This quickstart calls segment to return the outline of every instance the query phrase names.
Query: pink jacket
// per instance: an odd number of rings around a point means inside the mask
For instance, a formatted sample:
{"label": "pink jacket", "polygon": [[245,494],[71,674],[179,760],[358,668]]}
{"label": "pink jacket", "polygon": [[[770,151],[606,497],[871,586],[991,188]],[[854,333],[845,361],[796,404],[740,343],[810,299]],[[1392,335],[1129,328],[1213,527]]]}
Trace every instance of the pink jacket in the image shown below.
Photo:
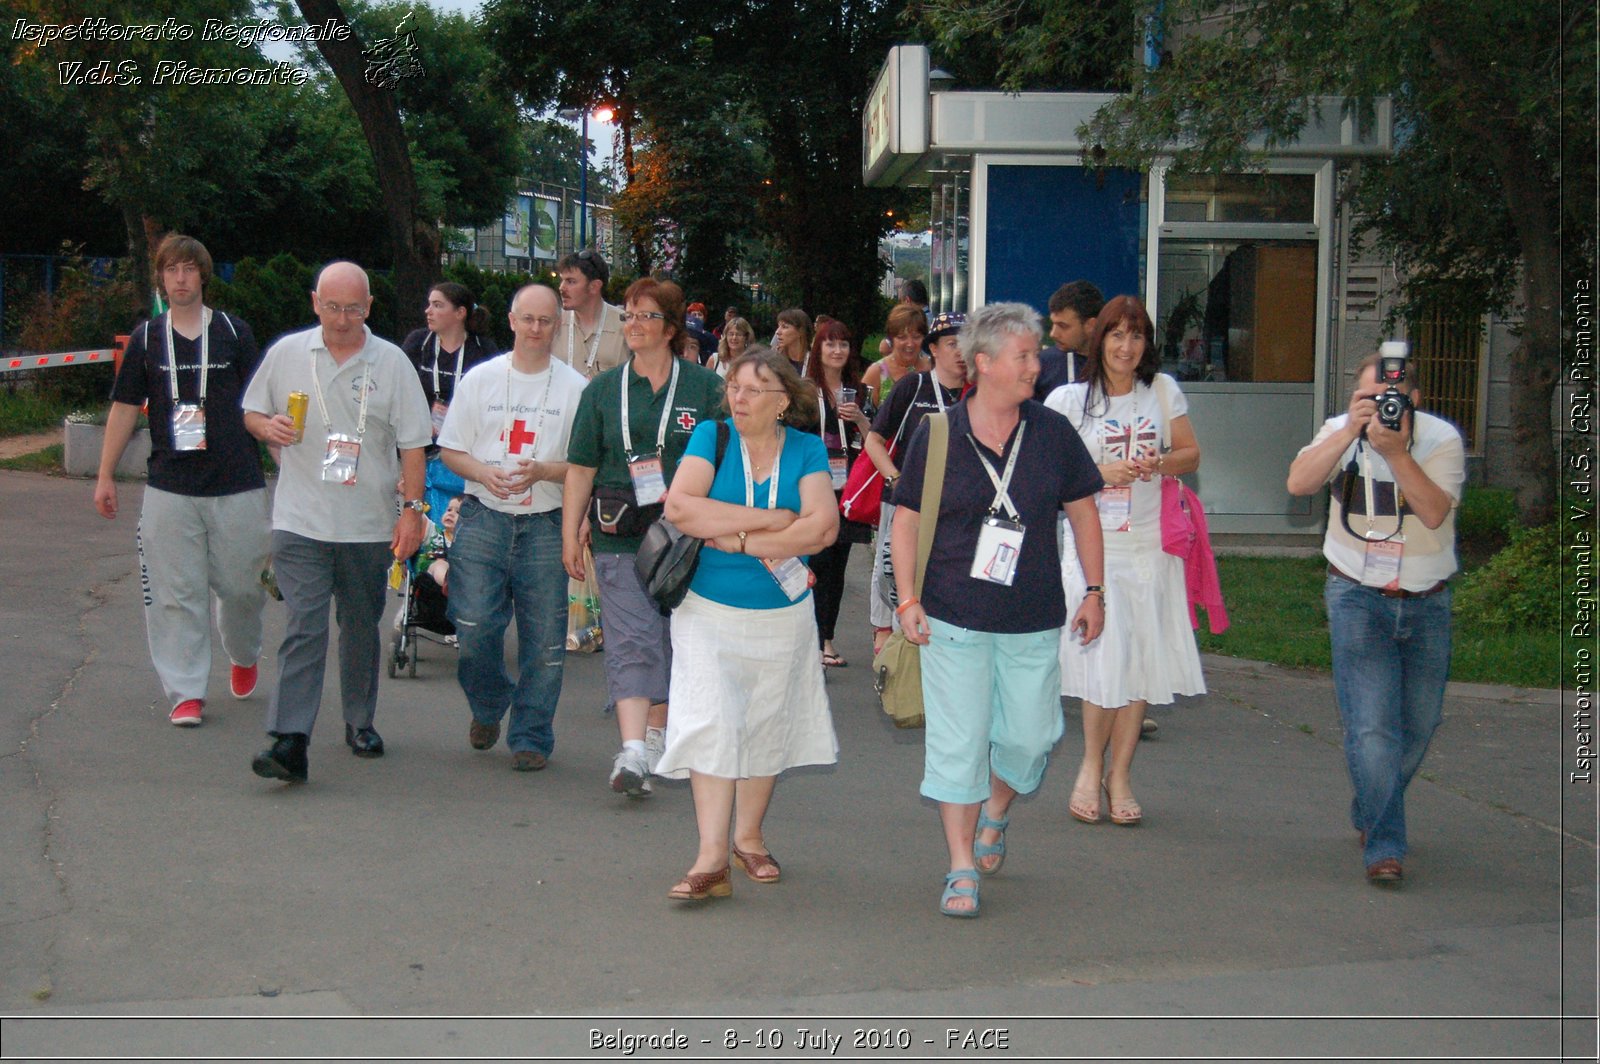
{"label": "pink jacket", "polygon": [[1195,529],[1195,535],[1185,562],[1186,588],[1192,627],[1199,629],[1197,606],[1206,609],[1211,634],[1220,634],[1230,626],[1224,603],[1214,554],[1210,543],[1206,517],[1197,497],[1191,494],[1189,510]]}

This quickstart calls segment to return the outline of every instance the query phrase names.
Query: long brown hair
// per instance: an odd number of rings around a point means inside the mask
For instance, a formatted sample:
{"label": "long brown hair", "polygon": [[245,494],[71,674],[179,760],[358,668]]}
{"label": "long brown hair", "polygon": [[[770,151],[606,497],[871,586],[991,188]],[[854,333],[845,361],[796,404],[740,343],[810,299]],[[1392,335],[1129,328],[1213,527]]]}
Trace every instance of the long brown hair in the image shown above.
{"label": "long brown hair", "polygon": [[1084,414],[1088,417],[1097,402],[1105,408],[1109,408],[1109,395],[1103,357],[1104,339],[1120,325],[1125,324],[1144,335],[1146,346],[1140,361],[1135,368],[1135,378],[1140,383],[1150,387],[1161,365],[1161,358],[1155,341],[1153,321],[1141,300],[1131,295],[1119,295],[1107,302],[1097,317],[1086,355],[1082,378],[1088,382]]}

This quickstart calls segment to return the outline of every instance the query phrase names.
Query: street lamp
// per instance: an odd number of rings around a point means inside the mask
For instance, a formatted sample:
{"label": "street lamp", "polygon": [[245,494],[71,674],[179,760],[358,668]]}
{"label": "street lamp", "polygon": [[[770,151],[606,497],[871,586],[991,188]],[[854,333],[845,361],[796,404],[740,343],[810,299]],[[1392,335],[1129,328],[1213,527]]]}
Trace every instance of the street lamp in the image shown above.
{"label": "street lamp", "polygon": [[[587,179],[589,166],[588,137],[588,124],[592,113],[586,108],[581,111],[569,110],[559,112],[560,117],[567,120],[578,119],[580,123],[580,201],[577,249],[581,249],[587,245]],[[595,121],[602,124],[610,123],[615,117],[615,109],[607,104],[594,107],[592,114]]]}

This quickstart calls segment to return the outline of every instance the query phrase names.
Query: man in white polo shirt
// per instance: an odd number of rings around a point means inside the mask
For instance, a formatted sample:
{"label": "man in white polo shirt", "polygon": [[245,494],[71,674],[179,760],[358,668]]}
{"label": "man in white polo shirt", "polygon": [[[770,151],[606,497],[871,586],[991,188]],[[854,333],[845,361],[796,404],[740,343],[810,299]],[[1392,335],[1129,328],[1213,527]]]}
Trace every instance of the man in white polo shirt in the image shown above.
{"label": "man in white polo shirt", "polygon": [[593,249],[584,249],[558,260],[559,291],[563,313],[552,347],[554,356],[580,372],[586,381],[624,362],[629,354],[623,339],[620,309],[603,301],[603,289],[609,278],[609,267],[601,255]]}
{"label": "man in white polo shirt", "polygon": [[[1367,880],[1375,885],[1399,885],[1407,848],[1404,796],[1440,721],[1451,652],[1451,594],[1447,579],[1456,571],[1455,514],[1465,477],[1464,449],[1459,432],[1451,423],[1421,411],[1402,412],[1397,427],[1384,425],[1377,412],[1388,388],[1379,371],[1379,354],[1362,361],[1347,413],[1330,419],[1292,463],[1286,486],[1292,495],[1310,495],[1333,483],[1324,553],[1329,563],[1325,586],[1336,694],[1344,731],[1344,747],[1353,788],[1351,823],[1361,835]],[[1417,398],[1402,360],[1390,380],[1414,404]]]}
{"label": "man in white polo shirt", "polygon": [[[512,350],[471,369],[459,384],[438,440],[444,463],[468,483],[450,553],[449,615],[459,639],[458,677],[471,711],[468,739],[473,749],[489,750],[499,738],[501,720],[511,711],[507,739],[515,771],[543,770],[554,745],[553,720],[562,685],[567,615],[567,576],[562,561],[562,491],[572,419],[587,381],[579,372],[550,354],[561,308],[553,290],[534,283],[516,292],[508,315],[515,340]],[[517,623],[518,671],[514,684],[504,665],[506,627],[514,615]]]}
{"label": "man in white polo shirt", "polygon": [[[327,653],[330,600],[337,608],[341,691],[346,742],[357,757],[381,757],[384,743],[373,727],[382,647],[379,625],[384,607],[387,571],[393,559],[409,557],[419,546],[423,531],[424,449],[432,440],[430,411],[414,368],[398,346],[374,336],[364,323],[372,304],[367,274],[352,262],[334,262],[322,269],[311,301],[321,325],[281,338],[267,351],[243,398],[245,427],[275,450],[280,469],[272,520],[274,570],[288,613],[278,660],[278,683],[268,705],[267,727],[275,742],[252,760],[252,771],[263,777],[303,783],[307,776],[306,747],[320,707]],[[308,395],[301,434],[287,412],[294,391]],[[403,507],[396,518],[395,485],[402,480]]]}

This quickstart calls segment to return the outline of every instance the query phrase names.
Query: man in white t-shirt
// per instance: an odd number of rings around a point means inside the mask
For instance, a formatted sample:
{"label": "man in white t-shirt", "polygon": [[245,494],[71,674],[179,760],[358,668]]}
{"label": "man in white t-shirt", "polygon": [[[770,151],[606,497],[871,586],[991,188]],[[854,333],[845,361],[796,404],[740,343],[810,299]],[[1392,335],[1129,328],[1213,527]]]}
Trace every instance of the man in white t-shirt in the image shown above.
{"label": "man in white t-shirt", "polygon": [[[442,461],[468,483],[450,554],[449,616],[459,637],[458,677],[470,707],[469,744],[476,750],[489,750],[499,738],[501,720],[511,711],[507,738],[516,771],[543,770],[554,745],[553,720],[562,685],[567,613],[567,576],[562,563],[562,491],[572,419],[587,380],[551,353],[561,309],[554,291],[535,283],[516,292],[508,315],[515,339],[512,350],[472,368],[459,383],[438,439]],[[518,676],[506,675],[504,635],[514,614],[517,624]]]}
{"label": "man in white t-shirt", "polygon": [[[1386,386],[1380,380],[1378,354],[1362,362],[1347,413],[1329,419],[1293,462],[1286,485],[1292,495],[1312,495],[1330,482],[1333,486],[1324,551],[1329,563],[1325,587],[1336,693],[1344,731],[1344,747],[1353,788],[1352,825],[1361,834],[1367,879],[1378,886],[1401,882],[1407,846],[1404,799],[1407,786],[1419,767],[1441,716],[1451,650],[1451,593],[1447,580],[1456,570],[1454,520],[1465,476],[1464,449],[1459,432],[1449,422],[1419,411],[1402,414],[1399,430],[1385,427],[1375,415]],[[1395,384],[1410,389],[1403,369]],[[1413,404],[1420,393],[1408,391]]]}
{"label": "man in white t-shirt", "polygon": [[625,362],[629,353],[623,338],[620,308],[604,302],[603,289],[609,278],[609,268],[602,256],[591,248],[564,256],[557,264],[560,297],[563,312],[552,346],[554,356],[580,372],[586,380]]}

